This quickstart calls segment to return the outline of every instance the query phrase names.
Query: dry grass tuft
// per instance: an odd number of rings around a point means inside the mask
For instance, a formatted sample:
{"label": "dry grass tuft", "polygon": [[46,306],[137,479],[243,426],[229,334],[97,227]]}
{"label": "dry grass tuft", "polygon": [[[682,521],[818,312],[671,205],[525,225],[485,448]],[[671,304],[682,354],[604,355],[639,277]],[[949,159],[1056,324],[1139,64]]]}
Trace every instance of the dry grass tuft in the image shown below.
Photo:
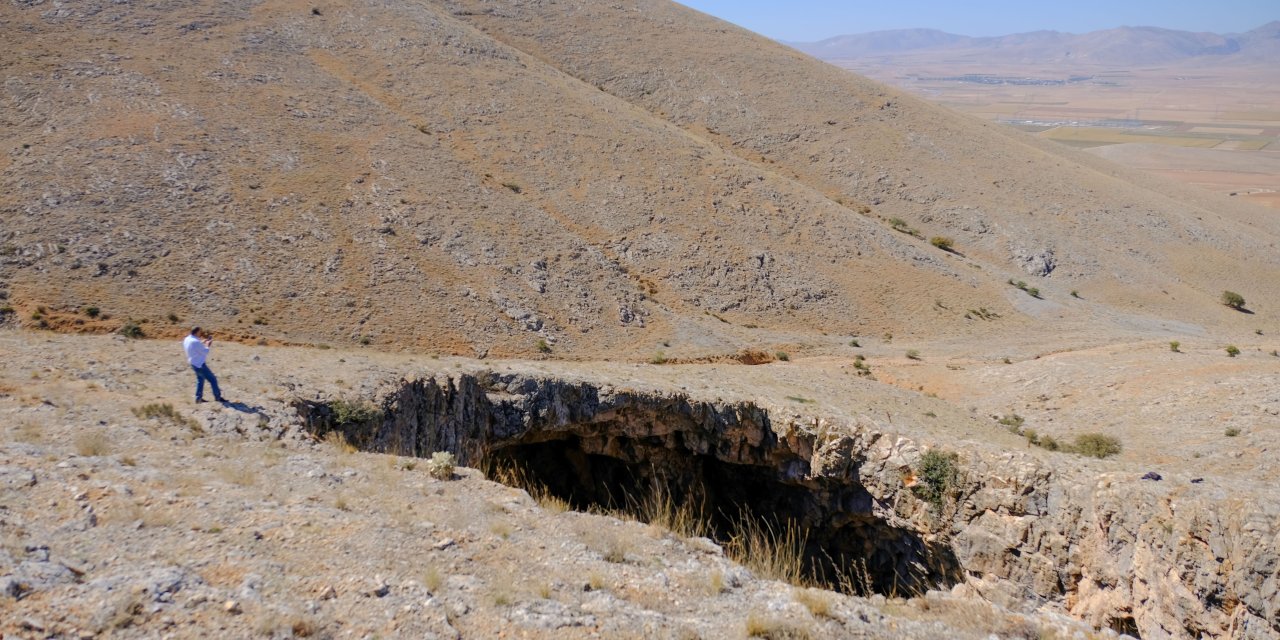
{"label": "dry grass tuft", "polygon": [[734,524],[735,532],[724,546],[728,557],[763,577],[785,581],[798,586],[805,583],[804,552],[807,536],[795,523],[787,522],[776,526],[747,514],[741,514]]}
{"label": "dry grass tuft", "polygon": [[770,640],[807,640],[813,637],[813,633],[806,627],[792,622],[752,612],[748,617],[746,623],[746,636],[752,638],[764,638]]}
{"label": "dry grass tuft", "polygon": [[152,403],[135,407],[131,410],[134,415],[141,419],[157,419],[168,422],[176,426],[185,427],[198,434],[203,433],[203,428],[196,420],[179,412],[169,403]]}
{"label": "dry grass tuft", "polygon": [[832,611],[833,603],[833,597],[831,593],[819,589],[803,588],[794,590],[794,600],[807,608],[812,615],[816,617],[834,618],[835,617]]}
{"label": "dry grass tuft", "polygon": [[246,465],[235,463],[230,463],[219,468],[218,476],[228,483],[247,487],[256,486],[258,482],[258,477],[256,471]]}
{"label": "dry grass tuft", "polygon": [[347,439],[343,433],[338,431],[330,431],[324,436],[323,441],[330,446],[336,451],[341,454],[348,455],[356,453],[356,447],[349,443]]}
{"label": "dry grass tuft", "polygon": [[427,567],[423,577],[423,585],[433,594],[439,593],[445,582],[445,577],[435,565]]}
{"label": "dry grass tuft", "polygon": [[110,440],[104,432],[98,431],[91,431],[89,432],[83,432],[77,435],[74,441],[75,449],[78,455],[86,457],[104,456],[109,455],[112,449]]}

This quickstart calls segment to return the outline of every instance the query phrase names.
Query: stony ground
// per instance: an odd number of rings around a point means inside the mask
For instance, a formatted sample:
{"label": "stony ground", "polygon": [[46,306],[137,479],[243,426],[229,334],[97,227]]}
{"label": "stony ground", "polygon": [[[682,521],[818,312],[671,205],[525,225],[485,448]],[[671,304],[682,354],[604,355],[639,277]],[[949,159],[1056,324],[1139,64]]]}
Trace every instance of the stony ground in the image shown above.
{"label": "stony ground", "polygon": [[[5,637],[135,637],[746,637],[916,637],[1086,637],[1093,632],[1047,611],[1025,616],[943,593],[908,599],[861,599],[757,578],[705,539],[684,539],[643,523],[562,510],[461,467],[452,480],[433,479],[422,460],[352,451],[332,442],[316,442],[298,428],[288,401],[298,397],[362,397],[397,374],[496,367],[577,376],[588,366],[529,362],[485,362],[348,351],[215,345],[212,363],[232,404],[191,404],[189,378],[175,342],[4,331],[0,341],[0,619]],[[824,388],[803,386],[831,372],[783,363],[760,367],[600,365],[597,379],[640,388],[677,388],[682,381],[696,397],[741,373],[751,374],[723,390],[783,405],[805,393],[825,411],[858,404],[832,392],[842,388],[861,398],[857,376]],[[133,410],[157,403],[172,403],[176,417],[139,418]],[[896,391],[886,386],[887,402],[865,411],[891,411]]]}

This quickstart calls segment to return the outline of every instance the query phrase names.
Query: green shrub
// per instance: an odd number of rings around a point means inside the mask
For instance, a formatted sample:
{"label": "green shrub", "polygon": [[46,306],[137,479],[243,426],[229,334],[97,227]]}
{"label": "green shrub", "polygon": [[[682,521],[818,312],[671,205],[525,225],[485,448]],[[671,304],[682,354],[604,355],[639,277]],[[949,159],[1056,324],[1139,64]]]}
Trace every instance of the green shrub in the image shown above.
{"label": "green shrub", "polygon": [[1070,292],[1071,297],[1079,299],[1080,297],[1078,290],[1072,289]]}
{"label": "green shrub", "polygon": [[662,351],[659,351],[648,361],[652,364],[658,365],[666,363],[668,359]]}
{"label": "green shrub", "polygon": [[1098,433],[1089,433],[1077,436],[1072,447],[1073,451],[1082,455],[1098,458],[1105,458],[1119,454],[1122,450],[1121,442],[1114,437]]}
{"label": "green shrub", "polygon": [[1040,290],[1035,287],[1030,287],[1025,289],[1026,293],[1035,298],[1040,298]]}
{"label": "green shrub", "polygon": [[1176,353],[1180,353],[1180,342],[1175,340],[1176,341],[1170,341],[1169,346],[1171,351]]}
{"label": "green shrub", "polygon": [[937,248],[946,251],[951,251],[953,248],[954,242],[952,238],[941,236],[935,236],[930,239],[930,243]]}
{"label": "green shrub", "polygon": [[176,323],[180,321],[180,317],[173,313],[169,313],[167,316],[167,320],[171,323]]}
{"label": "green shrub", "polygon": [[1241,432],[1239,428],[1232,427],[1226,429],[1224,433],[1225,437],[1234,437],[1239,436]]}
{"label": "green shrub", "polygon": [[953,452],[946,452],[935,449],[930,449],[921,456],[916,471],[918,482],[913,489],[917,496],[941,509],[947,495],[951,493],[958,483],[957,454]]}
{"label": "green shrub", "polygon": [[97,318],[100,314],[100,309],[95,306],[89,306],[84,309],[84,314],[91,318]]}
{"label": "green shrub", "polygon": [[851,339],[848,344],[851,347],[856,348],[860,348],[861,345],[857,339]]}
{"label": "green shrub", "polygon": [[118,331],[120,334],[128,338],[139,339],[144,337],[144,333],[141,327],[136,323],[132,321],[128,321]]}
{"label": "green shrub", "polygon": [[381,409],[367,401],[338,399],[329,404],[335,426],[369,423],[380,419],[384,416]]}
{"label": "green shrub", "polygon": [[907,359],[914,360],[920,360],[922,359],[921,355],[919,351],[915,349],[908,349],[905,355]]}
{"label": "green shrub", "polygon": [[1228,345],[1225,349],[1228,356],[1233,358],[1237,356],[1241,353],[1240,349],[1234,345]]}
{"label": "green shrub", "polygon": [[428,474],[433,478],[440,480],[446,480],[450,479],[454,476],[456,461],[455,456],[451,453],[443,451],[438,451],[433,453],[426,463]]}
{"label": "green shrub", "polygon": [[1244,297],[1235,291],[1225,290],[1221,295],[1221,302],[1228,307],[1238,310],[1243,309],[1246,302]]}
{"label": "green shrub", "polygon": [[548,343],[545,339],[539,339],[536,345],[537,351],[541,353],[550,353],[552,349]]}
{"label": "green shrub", "polygon": [[780,361],[789,361],[789,353],[782,351],[778,351],[775,355],[776,359]]}

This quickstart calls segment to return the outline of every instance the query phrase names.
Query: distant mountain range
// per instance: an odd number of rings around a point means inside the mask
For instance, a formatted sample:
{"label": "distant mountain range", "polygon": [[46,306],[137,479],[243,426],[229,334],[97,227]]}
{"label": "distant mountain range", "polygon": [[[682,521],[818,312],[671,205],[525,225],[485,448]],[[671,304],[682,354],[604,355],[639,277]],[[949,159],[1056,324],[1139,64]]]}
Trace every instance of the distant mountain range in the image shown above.
{"label": "distant mountain range", "polygon": [[787,43],[794,48],[819,58],[828,60],[865,58],[921,54],[944,55],[955,61],[980,60],[998,55],[1001,61],[1016,63],[1053,63],[1074,62],[1097,65],[1165,64],[1198,58],[1220,58],[1228,56],[1244,61],[1264,62],[1280,60],[1280,21],[1274,21],[1243,34],[1198,33],[1150,27],[1123,27],[1081,34],[1041,31],[994,37],[971,37],[929,29],[905,29],[838,36],[811,43]]}

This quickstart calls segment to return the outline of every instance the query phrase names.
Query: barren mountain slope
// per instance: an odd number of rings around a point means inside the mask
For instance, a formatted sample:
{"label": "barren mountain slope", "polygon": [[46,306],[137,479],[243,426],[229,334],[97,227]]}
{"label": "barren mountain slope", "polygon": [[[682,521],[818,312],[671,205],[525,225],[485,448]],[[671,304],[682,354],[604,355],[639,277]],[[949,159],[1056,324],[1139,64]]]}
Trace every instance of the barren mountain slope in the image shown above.
{"label": "barren mountain slope", "polygon": [[[496,356],[548,348],[561,355],[647,356],[664,343],[683,356],[822,339],[819,332],[954,338],[1023,331],[1106,330],[1133,325],[1132,313],[1240,328],[1257,323],[1215,303],[1222,288],[1239,289],[1263,315],[1280,288],[1275,223],[1183,191],[1172,198],[1118,176],[1108,164],[936,109],[674,4],[273,2],[239,5],[197,1],[159,5],[10,3],[0,9],[3,33],[24,55],[3,58],[1,280],[23,323],[110,328],[134,318],[151,334],[181,331],[169,314],[253,336],[297,342],[355,341]],[[1051,300],[1033,300],[1003,283],[1030,278]],[[924,239],[936,233],[955,236],[958,255],[937,250]],[[888,229],[896,216],[919,228],[922,239]],[[994,323],[964,317],[978,306],[1001,314]],[[112,318],[88,320],[77,310],[98,306]],[[1088,302],[1067,298],[1078,287]]]}
{"label": "barren mountain slope", "polygon": [[925,232],[953,235],[960,251],[1005,275],[1024,278],[1051,263],[1054,270],[1041,286],[1063,295],[1073,285],[1126,309],[1142,308],[1207,324],[1240,319],[1210,305],[1225,286],[1259,286],[1252,292],[1260,299],[1276,291],[1279,257],[1274,245],[1280,225],[1265,212],[1144,176],[920,101],[833,67],[817,64],[792,50],[686,8],[666,2],[619,4],[580,2],[491,4],[467,0],[444,3],[497,38],[551,60],[562,68],[690,130],[700,132],[735,153],[794,175],[835,198],[872,204],[875,216],[904,218]]}

